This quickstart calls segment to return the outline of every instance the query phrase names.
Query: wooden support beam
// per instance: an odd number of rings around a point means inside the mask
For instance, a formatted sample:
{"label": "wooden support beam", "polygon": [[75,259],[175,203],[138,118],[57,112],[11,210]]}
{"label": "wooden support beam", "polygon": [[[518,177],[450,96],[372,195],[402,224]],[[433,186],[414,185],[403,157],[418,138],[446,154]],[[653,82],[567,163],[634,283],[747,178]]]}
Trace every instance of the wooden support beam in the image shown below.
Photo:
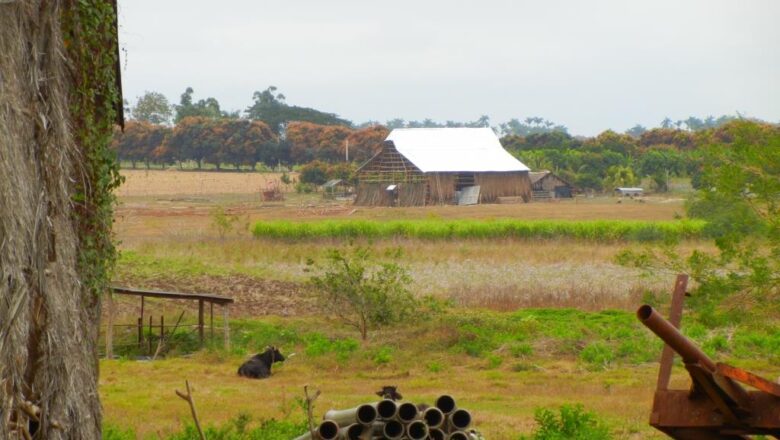
{"label": "wooden support beam", "polygon": [[198,313],[198,327],[200,346],[203,347],[204,343],[204,302],[202,299],[198,301],[199,312]]}
{"label": "wooden support beam", "polygon": [[106,335],[106,359],[113,359],[113,336],[114,314],[113,294],[110,289],[106,297],[107,299],[107,312]]}
{"label": "wooden support beam", "polygon": [[143,335],[143,328],[142,330],[144,315],[145,297],[142,296],[141,299],[140,315],[139,320],[139,347],[143,347],[142,346],[144,340]]}
{"label": "wooden support beam", "polygon": [[223,315],[223,325],[224,347],[228,351],[230,348],[230,338],[229,317],[228,304],[224,304],[222,307]]}
{"label": "wooden support beam", "polygon": [[143,346],[143,322],[141,317],[139,317],[137,321],[138,342],[139,351]]}

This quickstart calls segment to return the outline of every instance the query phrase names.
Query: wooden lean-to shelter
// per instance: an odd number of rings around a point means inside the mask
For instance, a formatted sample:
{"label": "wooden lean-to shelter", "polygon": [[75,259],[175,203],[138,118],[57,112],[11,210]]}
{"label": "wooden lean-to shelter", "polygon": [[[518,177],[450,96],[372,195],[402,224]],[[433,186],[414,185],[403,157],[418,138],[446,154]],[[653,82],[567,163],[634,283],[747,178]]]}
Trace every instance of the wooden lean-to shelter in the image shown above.
{"label": "wooden lean-to shelter", "polygon": [[532,172],[529,175],[532,185],[532,192],[534,200],[541,199],[548,199],[569,198],[573,197],[574,187],[561,177],[549,171],[545,170],[544,171]]}
{"label": "wooden lean-to shelter", "polygon": [[387,138],[381,151],[360,167],[357,171],[356,204],[367,206],[417,206],[445,204],[495,203],[499,197],[519,197],[528,202],[531,196],[531,183],[529,177],[529,168],[504,150],[491,128],[413,128],[415,129],[394,129]]}

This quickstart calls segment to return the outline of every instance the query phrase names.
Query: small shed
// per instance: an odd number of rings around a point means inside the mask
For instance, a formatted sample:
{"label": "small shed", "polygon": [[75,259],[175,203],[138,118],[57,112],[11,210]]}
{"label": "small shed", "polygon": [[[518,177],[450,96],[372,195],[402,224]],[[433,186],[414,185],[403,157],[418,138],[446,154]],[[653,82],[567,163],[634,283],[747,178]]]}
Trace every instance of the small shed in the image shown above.
{"label": "small shed", "polygon": [[625,197],[625,196],[634,197],[643,195],[643,188],[637,187],[619,187],[614,190],[617,195]]}
{"label": "small shed", "polygon": [[349,197],[352,193],[352,186],[347,182],[341,179],[333,179],[326,182],[322,185],[323,197],[333,199],[340,197]]}
{"label": "small shed", "polygon": [[534,200],[545,199],[573,198],[574,187],[564,179],[550,171],[544,170],[537,172],[531,172],[529,176],[532,186],[532,192]]}
{"label": "small shed", "polygon": [[504,150],[491,128],[413,128],[415,129],[394,129],[387,138],[381,151],[360,167],[357,171],[356,204],[375,206],[421,206],[433,204],[453,204],[496,203],[500,198],[513,197],[529,202],[531,195],[531,186],[528,167]]}

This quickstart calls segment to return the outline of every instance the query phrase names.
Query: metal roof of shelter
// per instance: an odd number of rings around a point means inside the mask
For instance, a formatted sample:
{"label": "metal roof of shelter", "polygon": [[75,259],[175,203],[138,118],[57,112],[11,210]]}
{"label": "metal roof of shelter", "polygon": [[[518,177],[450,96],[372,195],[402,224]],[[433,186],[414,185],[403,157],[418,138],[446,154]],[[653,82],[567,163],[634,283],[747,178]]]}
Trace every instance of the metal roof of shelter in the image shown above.
{"label": "metal roof of shelter", "polygon": [[341,179],[333,179],[326,182],[321,186],[324,188],[329,188],[334,187],[338,185],[343,183],[343,180]]}
{"label": "metal roof of shelter", "polygon": [[532,184],[533,184],[537,182],[546,176],[550,174],[550,171],[540,171],[538,172],[530,172],[529,175]]}
{"label": "metal roof of shelter", "polygon": [[424,173],[431,172],[497,172],[530,171],[528,167],[507,152],[501,145],[491,128],[410,128],[406,129],[394,129],[385,140],[392,142],[399,153],[405,157]]}

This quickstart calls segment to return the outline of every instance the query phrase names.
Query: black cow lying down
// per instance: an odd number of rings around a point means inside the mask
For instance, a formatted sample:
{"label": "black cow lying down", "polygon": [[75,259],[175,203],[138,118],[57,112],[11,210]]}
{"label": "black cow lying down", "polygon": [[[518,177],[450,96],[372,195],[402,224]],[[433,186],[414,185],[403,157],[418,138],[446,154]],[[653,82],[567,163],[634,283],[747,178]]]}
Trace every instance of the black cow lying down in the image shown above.
{"label": "black cow lying down", "polygon": [[255,355],[241,365],[238,370],[238,375],[256,379],[269,377],[271,374],[271,367],[274,362],[283,362],[285,358],[276,347],[270,346],[263,353]]}

